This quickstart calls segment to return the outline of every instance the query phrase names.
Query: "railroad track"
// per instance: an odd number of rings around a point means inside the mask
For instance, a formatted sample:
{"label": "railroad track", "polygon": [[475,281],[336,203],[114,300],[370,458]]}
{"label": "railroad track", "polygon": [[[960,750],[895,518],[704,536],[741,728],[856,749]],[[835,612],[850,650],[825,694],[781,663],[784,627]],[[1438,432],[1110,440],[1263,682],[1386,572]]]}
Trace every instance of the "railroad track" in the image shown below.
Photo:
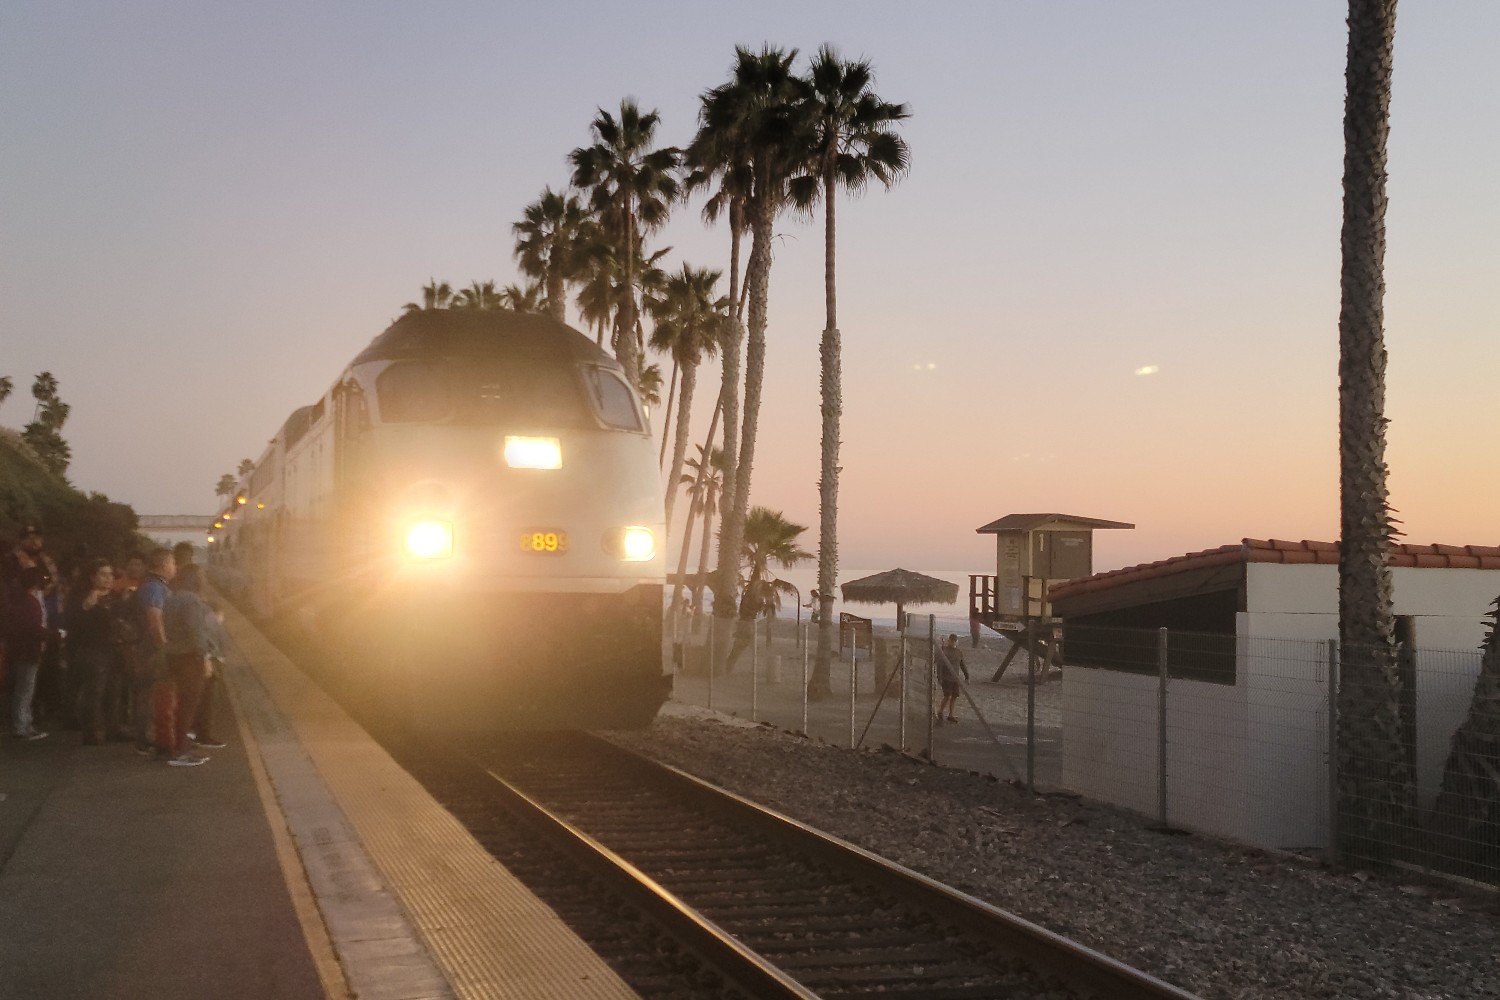
{"label": "railroad track", "polygon": [[755,997],[831,998],[870,995],[928,1000],[1091,997],[1112,1000],[1194,1000],[1191,995],[1015,916],[677,770],[583,733],[511,742],[476,752],[468,759],[493,780],[492,790],[512,811],[590,870],[593,877],[699,955],[743,993]]}

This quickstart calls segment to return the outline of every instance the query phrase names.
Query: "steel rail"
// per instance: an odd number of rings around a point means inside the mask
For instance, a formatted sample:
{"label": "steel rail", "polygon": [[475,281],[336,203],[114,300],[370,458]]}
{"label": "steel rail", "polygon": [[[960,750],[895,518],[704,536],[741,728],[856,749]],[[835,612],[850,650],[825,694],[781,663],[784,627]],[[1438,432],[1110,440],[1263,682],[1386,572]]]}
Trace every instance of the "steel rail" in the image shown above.
{"label": "steel rail", "polygon": [[[507,806],[543,831],[552,843],[559,845],[583,866],[647,914],[747,995],[763,1000],[818,1000],[817,994],[810,992],[765,959],[742,945],[727,932],[682,901],[633,864],[554,812],[483,763],[469,758],[469,763],[489,776]],[[620,753],[616,746],[601,740],[600,744]]]}
{"label": "steel rail", "polygon": [[645,773],[672,783],[675,791],[735,824],[749,824],[772,829],[778,837],[819,862],[852,877],[879,882],[930,914],[1013,955],[1040,973],[1051,975],[1084,995],[1106,1000],[1201,1000],[1190,993],[1034,923],[852,844],[692,775],[591,734],[579,734]]}

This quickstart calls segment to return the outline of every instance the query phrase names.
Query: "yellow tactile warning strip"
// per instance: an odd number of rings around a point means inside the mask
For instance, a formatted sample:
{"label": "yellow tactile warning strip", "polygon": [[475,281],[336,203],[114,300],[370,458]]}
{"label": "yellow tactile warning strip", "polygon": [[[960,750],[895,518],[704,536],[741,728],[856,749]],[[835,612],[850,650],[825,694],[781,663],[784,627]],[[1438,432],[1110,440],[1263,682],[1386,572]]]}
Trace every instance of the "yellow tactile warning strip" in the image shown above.
{"label": "yellow tactile warning strip", "polygon": [[[250,669],[229,680],[238,690],[264,688],[268,711],[285,717],[284,744],[295,742],[338,805],[333,816],[309,794],[307,776],[299,776],[289,746],[276,747],[275,719],[255,719],[255,705],[247,713],[254,729],[271,728],[272,740],[257,731],[263,757],[277,751],[289,774],[286,788],[271,760],[266,766],[307,865],[320,906],[350,983],[358,997],[437,997],[584,1000],[636,997],[635,993],[545,905],[522,886],[327,696],[231,607],[226,623]],[[452,988],[416,990],[424,957],[402,948],[389,915],[374,912],[362,940],[342,941],[338,925],[361,919],[344,911],[370,885],[354,854],[367,854],[374,873],[390,890]],[[320,891],[315,869],[331,867],[331,892]],[[361,972],[364,961],[384,966],[390,977]],[[304,814],[302,837],[290,814],[299,808]],[[406,973],[415,976],[405,987],[392,988]]]}

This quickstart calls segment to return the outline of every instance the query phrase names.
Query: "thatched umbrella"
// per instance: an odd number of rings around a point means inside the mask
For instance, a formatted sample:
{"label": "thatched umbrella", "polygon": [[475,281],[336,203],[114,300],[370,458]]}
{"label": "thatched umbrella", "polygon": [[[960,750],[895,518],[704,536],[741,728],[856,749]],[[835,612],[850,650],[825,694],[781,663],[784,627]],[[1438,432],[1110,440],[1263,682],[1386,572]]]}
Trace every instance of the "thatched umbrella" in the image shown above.
{"label": "thatched umbrella", "polygon": [[849,602],[879,604],[896,603],[898,628],[905,629],[904,610],[907,604],[951,603],[957,600],[959,588],[957,584],[903,569],[899,568],[845,583],[840,586],[843,599]]}

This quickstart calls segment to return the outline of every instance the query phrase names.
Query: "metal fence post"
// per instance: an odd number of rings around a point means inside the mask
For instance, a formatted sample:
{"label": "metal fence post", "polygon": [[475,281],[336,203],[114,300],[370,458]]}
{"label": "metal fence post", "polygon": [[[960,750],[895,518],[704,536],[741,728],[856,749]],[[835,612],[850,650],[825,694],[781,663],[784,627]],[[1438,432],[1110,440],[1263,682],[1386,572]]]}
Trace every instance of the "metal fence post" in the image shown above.
{"label": "metal fence post", "polygon": [[899,668],[901,688],[899,698],[900,713],[899,718],[899,749],[904,752],[907,748],[907,645],[906,622],[902,620],[900,636],[900,653]]}
{"label": "metal fence post", "polygon": [[802,646],[802,674],[801,691],[802,713],[802,726],[801,731],[804,736],[808,735],[808,698],[809,638],[808,631],[811,627],[811,622],[803,627]]}
{"label": "metal fence post", "polygon": [[1326,663],[1327,683],[1327,773],[1328,829],[1327,855],[1330,864],[1338,865],[1340,861],[1339,840],[1339,824],[1338,697],[1340,654],[1339,640],[1331,639],[1327,641]]}
{"label": "metal fence post", "polygon": [[759,637],[752,623],[751,631],[752,645],[751,701],[751,722],[758,722],[758,659]]}
{"label": "metal fence post", "polygon": [[1168,752],[1167,723],[1168,715],[1167,702],[1168,680],[1168,629],[1161,627],[1158,631],[1157,651],[1158,671],[1158,746],[1157,801],[1158,823],[1164,829],[1168,824],[1167,758]]}
{"label": "metal fence post", "polygon": [[929,760],[935,760],[934,729],[934,715],[933,696],[935,679],[934,672],[936,643],[935,634],[935,615],[928,615],[929,625],[928,634],[927,709],[926,713],[927,741],[927,752]]}
{"label": "metal fence post", "polygon": [[856,693],[858,658],[857,632],[851,650],[851,660],[849,694],[849,745],[852,749],[855,745],[856,715]]}
{"label": "metal fence post", "polygon": [[1035,649],[1036,639],[1034,622],[1027,622],[1027,644],[1031,652],[1028,658],[1027,705],[1026,784],[1029,793],[1035,794],[1035,699],[1036,665]]}

